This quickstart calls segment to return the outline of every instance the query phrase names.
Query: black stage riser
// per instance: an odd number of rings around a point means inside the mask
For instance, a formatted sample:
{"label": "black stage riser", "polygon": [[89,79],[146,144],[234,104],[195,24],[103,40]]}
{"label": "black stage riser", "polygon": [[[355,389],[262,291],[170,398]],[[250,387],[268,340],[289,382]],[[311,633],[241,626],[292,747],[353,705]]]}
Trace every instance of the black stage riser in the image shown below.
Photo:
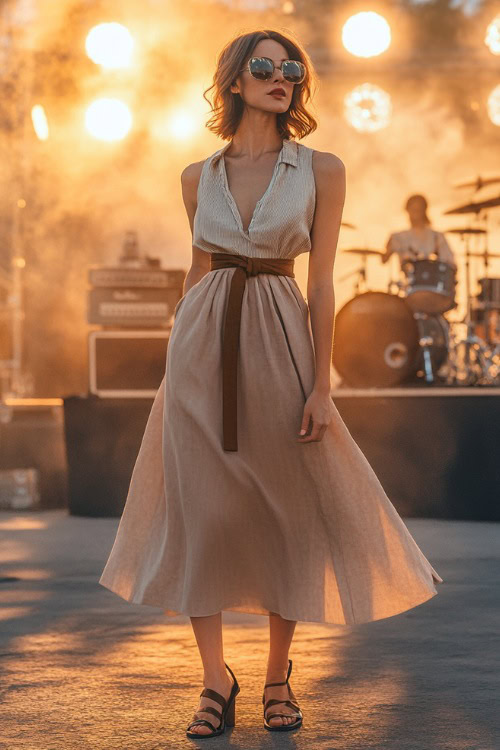
{"label": "black stage riser", "polygon": [[[402,516],[500,521],[500,395],[461,395],[458,388],[455,395],[438,395],[435,388],[424,394],[420,389],[387,389],[399,395],[363,395],[363,391],[336,392],[331,395],[348,428],[375,471],[392,502]],[[123,509],[131,475],[152,404],[152,399],[107,399],[95,397],[70,397],[64,401],[69,490],[69,510],[72,515],[119,516]]]}
{"label": "black stage riser", "polygon": [[337,393],[332,397],[345,423],[377,474],[386,492],[400,514],[406,517],[419,517],[493,521],[500,521],[500,395],[497,389],[468,388],[448,389],[433,388],[428,390],[414,389],[391,389],[393,395],[370,395],[352,389],[349,395]]}

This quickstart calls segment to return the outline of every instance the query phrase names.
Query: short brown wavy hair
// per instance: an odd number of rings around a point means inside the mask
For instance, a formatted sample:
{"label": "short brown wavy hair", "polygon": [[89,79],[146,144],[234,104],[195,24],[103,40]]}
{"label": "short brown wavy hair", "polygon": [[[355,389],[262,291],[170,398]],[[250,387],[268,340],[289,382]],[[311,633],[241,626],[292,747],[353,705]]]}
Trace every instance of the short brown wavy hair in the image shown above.
{"label": "short brown wavy hair", "polygon": [[[305,103],[312,99],[312,86],[318,87],[319,80],[309,56],[302,46],[291,34],[274,30],[265,29],[240,34],[227,43],[218,56],[212,85],[203,92],[204,99],[210,104],[213,114],[207,122],[206,127],[224,140],[229,140],[234,136],[241,119],[244,104],[240,96],[230,91],[230,87],[247,61],[251,57],[256,46],[262,39],[272,39],[283,45],[290,59],[300,60],[305,66],[306,74],[303,82],[294,86],[290,106],[287,112],[277,114],[277,125],[280,136],[287,139],[294,137],[301,139],[312,132],[317,128],[317,121],[306,108]],[[213,104],[205,94],[213,89]]]}

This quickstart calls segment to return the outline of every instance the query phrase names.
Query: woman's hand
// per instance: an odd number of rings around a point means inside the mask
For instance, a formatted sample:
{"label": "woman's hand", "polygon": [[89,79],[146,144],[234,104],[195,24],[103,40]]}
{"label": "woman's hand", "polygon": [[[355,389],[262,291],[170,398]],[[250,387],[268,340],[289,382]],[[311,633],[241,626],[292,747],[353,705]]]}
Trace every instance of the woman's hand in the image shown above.
{"label": "woman's hand", "polygon": [[[327,427],[331,420],[331,399],[330,394],[322,391],[317,391],[313,389],[304,406],[303,417],[299,435],[298,442],[302,443],[315,441],[319,441],[322,439]],[[305,436],[309,425],[310,419],[312,420],[312,427],[310,435]]]}

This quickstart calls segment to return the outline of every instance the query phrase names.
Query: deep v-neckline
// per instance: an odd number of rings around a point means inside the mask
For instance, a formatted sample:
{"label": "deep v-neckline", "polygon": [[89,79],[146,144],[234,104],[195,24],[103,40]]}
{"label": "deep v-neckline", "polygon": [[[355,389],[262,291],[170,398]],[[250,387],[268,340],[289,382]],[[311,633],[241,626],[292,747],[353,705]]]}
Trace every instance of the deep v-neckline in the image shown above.
{"label": "deep v-neckline", "polygon": [[224,149],[221,156],[222,174],[224,187],[236,220],[240,230],[246,238],[249,238],[250,231],[258,210],[268,195],[271,191],[275,181],[279,164],[282,160],[283,153],[286,139],[284,139],[276,160],[271,178],[265,191],[256,203],[247,228],[245,231],[240,211],[232,194],[229,188],[225,159],[225,152],[230,144]]}

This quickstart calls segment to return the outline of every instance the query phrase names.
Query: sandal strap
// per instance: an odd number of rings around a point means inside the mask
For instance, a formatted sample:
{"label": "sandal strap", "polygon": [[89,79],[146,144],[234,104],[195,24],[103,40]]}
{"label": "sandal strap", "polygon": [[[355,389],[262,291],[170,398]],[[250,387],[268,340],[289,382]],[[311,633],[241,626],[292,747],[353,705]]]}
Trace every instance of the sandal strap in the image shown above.
{"label": "sandal strap", "polygon": [[200,694],[200,696],[205,696],[217,702],[221,705],[224,711],[227,702],[225,697],[216,691],[209,688],[205,688]]}
{"label": "sandal strap", "polygon": [[277,699],[269,699],[266,703],[264,709],[264,715],[270,706],[280,704],[288,706],[296,711],[300,712],[300,709],[298,705],[289,700],[283,700],[281,701]]}
{"label": "sandal strap", "polygon": [[289,717],[294,718],[294,717],[298,719],[302,718],[302,714],[300,712],[298,713],[293,713],[289,714],[281,713],[272,713],[270,714],[266,717],[266,721],[269,723],[270,718],[279,717]]}
{"label": "sandal strap", "polygon": [[287,684],[287,681],[283,681],[285,682],[267,683],[266,683],[264,687],[278,686]]}
{"label": "sandal strap", "polygon": [[286,680],[284,682],[268,683],[263,686],[266,687],[284,685],[288,683],[289,682],[289,678],[292,670],[292,661],[290,658],[288,668]]}
{"label": "sandal strap", "polygon": [[220,727],[214,727],[208,720],[204,719],[199,719],[190,723],[187,728],[188,732],[193,726],[204,724],[208,726],[211,730],[215,732]]}
{"label": "sandal strap", "polygon": [[212,714],[220,720],[222,717],[222,713],[215,708],[211,706],[203,706],[205,707],[199,709],[199,711],[197,711],[195,715],[197,715],[203,713],[203,712]]}

